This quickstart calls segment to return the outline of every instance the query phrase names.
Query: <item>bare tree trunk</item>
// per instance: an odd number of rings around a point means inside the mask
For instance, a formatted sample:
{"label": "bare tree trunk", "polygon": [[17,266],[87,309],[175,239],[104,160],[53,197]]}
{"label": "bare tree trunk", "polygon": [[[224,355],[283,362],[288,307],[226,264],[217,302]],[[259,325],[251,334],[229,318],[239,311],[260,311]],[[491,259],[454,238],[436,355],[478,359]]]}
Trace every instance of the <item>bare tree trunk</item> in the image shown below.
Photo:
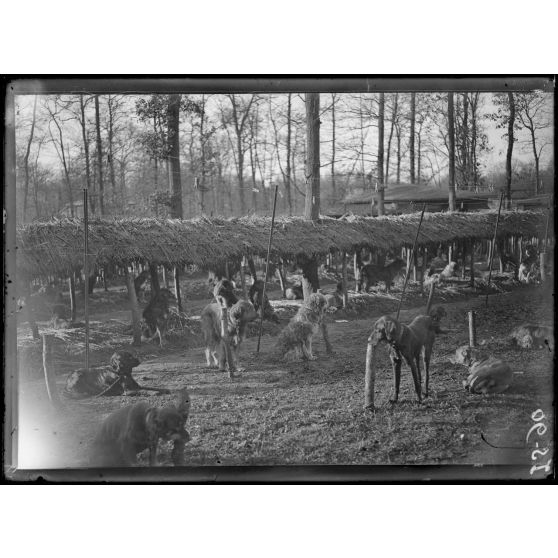
{"label": "bare tree trunk", "polygon": [[99,184],[99,207],[101,216],[105,215],[104,198],[103,176],[102,165],[102,146],[100,126],[99,103],[99,95],[95,95],[95,113],[96,131],[97,153],[97,161]]}
{"label": "bare tree trunk", "polygon": [[183,218],[182,188],[181,179],[180,156],[179,123],[181,96],[180,94],[174,94],[169,96],[169,101],[167,117],[168,137],[168,145],[169,153],[168,160],[170,164],[170,168],[169,179],[170,177],[169,189],[172,196],[171,209],[170,214],[171,218],[179,219]]}
{"label": "bare tree trunk", "polygon": [[386,165],[384,182],[387,184],[389,179],[390,163],[391,145],[395,124],[397,118],[398,102],[398,95],[396,92],[394,98],[394,103],[392,109],[391,119],[390,132],[388,139],[386,159]]}
{"label": "bare tree trunk", "polygon": [[36,116],[37,96],[35,96],[34,100],[32,121],[30,135],[27,144],[26,152],[24,158],[25,180],[24,184],[23,207],[23,222],[26,222],[27,214],[27,206],[29,183],[29,158],[31,147],[33,140],[36,120]]}
{"label": "bare tree trunk", "polygon": [[449,184],[449,211],[455,211],[456,207],[455,178],[455,144],[454,121],[454,103],[453,92],[448,92],[448,125],[449,147],[449,172],[448,176]]}
{"label": "bare tree trunk", "polygon": [[291,187],[291,135],[292,131],[291,112],[291,100],[292,94],[289,92],[287,100],[287,127],[286,150],[286,161],[285,182],[285,186],[287,197],[289,215],[293,215],[293,207]]}
{"label": "bare tree trunk", "polygon": [[378,216],[384,215],[384,202],[383,198],[384,180],[384,122],[385,100],[385,94],[382,92],[379,93],[378,114],[378,142],[377,165],[378,185],[379,191]]}
{"label": "bare tree trunk", "polygon": [[513,94],[512,92],[508,92],[509,111],[508,126],[508,142],[506,158],[506,206],[509,210],[511,206],[511,195],[512,173],[512,159],[514,140],[515,105]]}
{"label": "bare tree trunk", "polygon": [[469,134],[468,123],[469,103],[468,94],[463,92],[463,110],[462,133],[461,154],[463,169],[463,187],[468,190],[470,189],[469,177],[470,173],[470,163],[468,155],[468,146]]}
{"label": "bare tree trunk", "polygon": [[133,345],[138,347],[141,343],[140,313],[132,274],[126,268],[126,284],[132,317]]}
{"label": "bare tree trunk", "polygon": [[86,179],[87,188],[90,193],[91,209],[92,214],[95,214],[95,204],[96,202],[94,192],[92,188],[90,158],[89,143],[89,139],[87,136],[85,109],[85,105],[83,95],[79,96],[81,119],[81,125],[82,137],[84,148]]}
{"label": "bare tree trunk", "polygon": [[114,161],[113,145],[114,129],[114,117],[112,101],[113,101],[112,96],[108,94],[108,115],[109,119],[108,124],[108,152],[109,174],[112,192],[111,193],[113,207],[118,207],[122,212],[122,199],[120,203],[116,204],[116,183]]}
{"label": "bare tree trunk", "polygon": [[415,185],[415,130],[416,108],[416,93],[411,93],[410,106],[410,141],[409,145],[410,165],[410,183]]}
{"label": "bare tree trunk", "polygon": [[[320,101],[320,93],[305,93],[307,139],[306,162],[306,187],[305,210],[305,219],[315,221],[319,220],[320,204]],[[313,257],[308,259],[307,263],[303,268],[303,288],[305,300],[319,288],[317,259]]]}
{"label": "bare tree trunk", "polygon": [[335,107],[337,98],[337,94],[332,94],[332,144],[331,167],[331,177],[332,197],[335,201],[337,198],[335,172],[336,141],[336,124]]}

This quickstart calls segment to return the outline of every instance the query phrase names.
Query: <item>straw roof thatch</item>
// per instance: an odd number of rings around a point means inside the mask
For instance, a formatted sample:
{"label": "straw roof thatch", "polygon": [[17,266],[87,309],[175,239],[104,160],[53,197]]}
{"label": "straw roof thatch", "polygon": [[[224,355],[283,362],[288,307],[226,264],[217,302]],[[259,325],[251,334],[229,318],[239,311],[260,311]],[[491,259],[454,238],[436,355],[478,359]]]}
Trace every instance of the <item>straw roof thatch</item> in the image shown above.
{"label": "straw roof thatch", "polygon": [[[89,250],[92,260],[100,266],[110,264],[127,265],[135,261],[147,261],[168,266],[194,264],[206,269],[228,260],[232,260],[246,254],[265,256],[269,233],[270,217],[246,217],[233,219],[201,218],[192,220],[150,219],[94,219],[89,222]],[[374,247],[390,249],[413,244],[420,216],[416,214],[370,218],[353,216],[341,219],[324,218],[315,223],[298,218],[279,218],[276,222],[272,250],[273,254],[291,258],[298,254],[324,254],[337,251],[353,252],[356,247]],[[26,225],[18,228],[18,270],[30,277],[58,274],[67,275],[74,269],[81,266],[83,259],[83,222],[79,219],[64,219]],[[496,211],[474,213],[426,213],[418,240],[421,245],[442,243],[465,239],[487,239],[493,236]],[[506,211],[501,214],[499,237],[510,235],[539,236],[544,234],[546,219],[545,212],[523,211]]]}

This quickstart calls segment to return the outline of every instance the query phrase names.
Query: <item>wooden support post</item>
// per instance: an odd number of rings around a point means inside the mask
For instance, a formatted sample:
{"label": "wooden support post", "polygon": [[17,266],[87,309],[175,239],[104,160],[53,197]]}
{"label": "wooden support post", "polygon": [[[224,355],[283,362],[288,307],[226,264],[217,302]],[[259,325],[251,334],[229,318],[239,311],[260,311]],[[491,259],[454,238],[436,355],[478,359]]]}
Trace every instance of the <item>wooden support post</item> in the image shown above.
{"label": "wooden support post", "polygon": [[435,282],[431,282],[430,289],[428,298],[427,302],[426,311],[427,316],[430,312],[433,300],[434,293],[435,289]]}
{"label": "wooden support post", "polygon": [[371,342],[370,337],[368,340],[366,357],[365,372],[365,401],[364,406],[365,410],[374,410],[375,369],[375,347]]}
{"label": "wooden support post", "polygon": [[348,292],[347,290],[348,286],[347,263],[347,255],[344,251],[342,254],[342,260],[341,264],[342,268],[341,270],[342,276],[342,294],[343,308],[347,308],[349,303],[348,302]]}
{"label": "wooden support post", "polygon": [[71,322],[77,322],[77,302],[76,298],[75,277],[75,272],[72,272],[69,278],[70,305],[71,311]]}
{"label": "wooden support post", "polygon": [[35,317],[34,312],[31,295],[31,284],[27,282],[27,289],[25,303],[25,311],[26,309],[28,323],[34,340],[40,339],[39,332]]}
{"label": "wooden support post", "polygon": [[475,248],[475,244],[474,240],[471,240],[470,243],[470,285],[473,289],[474,287],[475,282],[474,273],[474,266]]}
{"label": "wooden support post", "polygon": [[152,298],[159,293],[160,289],[159,277],[158,272],[158,266],[149,262],[150,279],[151,285],[151,298]]}
{"label": "wooden support post", "polygon": [[162,272],[164,288],[168,289],[169,287],[168,275],[166,266],[162,266]]}
{"label": "wooden support post", "polygon": [[461,279],[465,281],[466,275],[466,266],[467,244],[467,240],[463,240],[461,244]]}
{"label": "wooden support post", "polygon": [[126,283],[132,318],[133,340],[133,345],[137,346],[141,344],[141,337],[140,314],[135,289],[133,278],[132,274],[126,268]]}
{"label": "wooden support post", "polygon": [[358,249],[355,249],[354,258],[354,263],[353,261],[354,268],[355,288],[355,292],[359,293],[359,283],[360,273],[359,260]]}
{"label": "wooden support post", "polygon": [[286,298],[286,287],[287,289],[284,271],[284,265],[282,257],[276,267],[276,273],[278,277],[283,298]]}
{"label": "wooden support post", "polygon": [[476,313],[471,310],[468,312],[469,332],[469,347],[476,347]]}
{"label": "wooden support post", "polygon": [[180,313],[184,312],[183,311],[183,305],[181,296],[180,281],[180,267],[175,265],[174,270],[174,286],[175,294],[177,302],[177,308]]}
{"label": "wooden support post", "polygon": [[541,251],[539,256],[540,260],[540,270],[541,282],[544,283],[546,279],[546,273],[545,269],[546,261],[546,255],[545,251]]}
{"label": "wooden support post", "polygon": [[103,286],[105,292],[108,292],[108,288],[107,277],[106,267],[103,267],[101,271],[102,274]]}
{"label": "wooden support post", "polygon": [[42,334],[43,342],[43,351],[42,353],[44,374],[47,392],[50,401],[52,405],[59,408],[63,407],[62,403],[60,399],[56,385],[55,374],[52,361],[52,343],[53,335]]}
{"label": "wooden support post", "polygon": [[427,270],[427,265],[428,251],[427,247],[423,247],[422,250],[422,262],[421,269],[420,288],[421,294],[423,293],[424,289],[424,282]]}

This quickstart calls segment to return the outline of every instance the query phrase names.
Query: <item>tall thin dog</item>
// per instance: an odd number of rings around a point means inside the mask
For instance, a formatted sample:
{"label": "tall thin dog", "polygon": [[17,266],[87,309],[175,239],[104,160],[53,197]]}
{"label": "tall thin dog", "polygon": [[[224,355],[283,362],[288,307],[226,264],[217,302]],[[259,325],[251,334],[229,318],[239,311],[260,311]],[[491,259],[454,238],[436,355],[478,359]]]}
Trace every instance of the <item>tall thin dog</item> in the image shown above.
{"label": "tall thin dog", "polygon": [[[370,347],[375,347],[379,342],[386,341],[390,346],[389,354],[394,376],[394,394],[390,400],[393,404],[398,400],[400,385],[402,356],[410,367],[416,394],[420,404],[422,400],[420,358],[422,353],[425,368],[426,380],[426,396],[428,396],[429,372],[430,357],[436,333],[440,331],[440,320],[446,314],[442,307],[437,307],[430,316],[421,315],[416,317],[408,326],[389,316],[383,316],[376,321],[368,341]],[[365,398],[373,400],[373,396],[367,393]],[[371,405],[367,401],[367,407]]]}

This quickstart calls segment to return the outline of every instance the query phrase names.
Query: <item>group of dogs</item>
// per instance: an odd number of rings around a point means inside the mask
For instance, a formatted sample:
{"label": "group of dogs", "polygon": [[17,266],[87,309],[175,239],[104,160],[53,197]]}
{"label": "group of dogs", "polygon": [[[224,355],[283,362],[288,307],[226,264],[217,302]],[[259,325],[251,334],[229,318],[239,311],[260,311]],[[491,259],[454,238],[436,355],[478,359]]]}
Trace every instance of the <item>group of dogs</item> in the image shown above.
{"label": "group of dogs", "polygon": [[[178,391],[177,401],[164,407],[150,406],[147,401],[124,407],[110,414],[103,422],[91,447],[91,463],[98,466],[128,466],[137,464],[137,454],[149,449],[149,465],[156,465],[158,441],[163,440],[173,442],[172,461],[175,465],[183,464],[184,447],[190,436],[185,428],[191,401],[186,387]],[[228,365],[227,354],[232,355],[234,368],[239,372],[243,370],[239,365],[239,349],[246,336],[248,325],[260,316],[276,323],[280,322],[263,290],[263,280],[254,281],[249,292],[250,301],[236,297],[234,283],[226,278],[217,282],[213,292],[215,301],[207,305],[201,313],[201,325],[205,348],[206,365],[225,371]],[[403,359],[410,369],[418,402],[429,395],[430,363],[436,335],[442,333],[441,322],[446,315],[444,308],[439,306],[427,315],[419,315],[407,325],[386,314],[376,321],[368,341],[374,347],[383,341],[389,345],[389,357],[392,364],[394,383],[392,402],[397,402],[399,395]],[[169,394],[167,389],[141,386],[132,378],[132,370],[140,361],[128,351],[117,351],[111,359],[110,366],[72,372],[67,379],[65,394],[73,398],[107,395],[133,395],[143,389]],[[331,303],[326,296],[318,292],[310,295],[279,335],[270,356],[273,360],[291,355],[298,359],[311,361],[316,359],[312,346],[313,336],[321,330],[328,355],[332,352],[324,316]],[[454,361],[469,367],[469,377],[463,382],[464,388],[473,393],[499,393],[508,388],[513,374],[508,365],[475,349],[464,347],[457,350]],[[160,289],[144,310],[145,335],[149,340],[158,337],[162,346],[169,314],[169,303],[175,298],[168,289]],[[366,292],[374,281],[383,280],[388,291],[397,274],[405,267],[403,260],[397,258],[381,270],[370,264],[362,266],[360,284]],[[536,326],[523,326],[522,334],[516,334],[518,339],[549,339],[552,332]],[[422,389],[421,359],[425,374],[424,393]],[[441,273],[453,273],[451,261]],[[365,408],[373,407],[373,402],[366,396]],[[223,324],[223,309],[226,308],[226,324]],[[226,342],[232,351],[227,353]]]}

